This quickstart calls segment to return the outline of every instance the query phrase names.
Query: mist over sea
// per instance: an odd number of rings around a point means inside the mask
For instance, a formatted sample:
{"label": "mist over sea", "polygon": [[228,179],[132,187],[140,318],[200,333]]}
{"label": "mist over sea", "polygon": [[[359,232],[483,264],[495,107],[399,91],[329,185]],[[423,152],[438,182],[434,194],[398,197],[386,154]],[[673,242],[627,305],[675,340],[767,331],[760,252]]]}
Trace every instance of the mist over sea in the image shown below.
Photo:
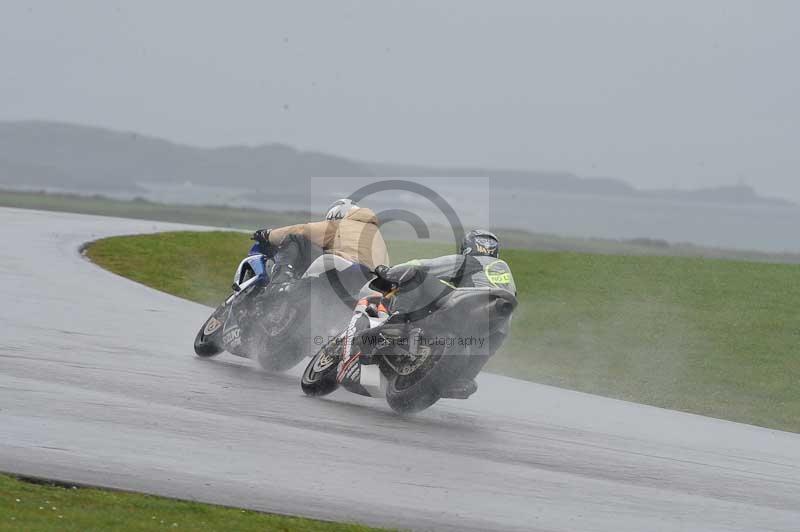
{"label": "mist over sea", "polygon": [[[704,246],[771,252],[800,252],[800,208],[791,206],[684,202],[664,199],[619,197],[604,195],[561,194],[472,180],[460,185],[451,181],[436,186],[437,180],[418,180],[435,188],[455,210],[465,227],[489,225],[495,228],[509,228],[573,237],[619,239],[648,238],[665,240],[671,243],[689,243]],[[328,187],[315,186],[306,194],[288,194],[281,191],[254,191],[242,188],[182,184],[170,185],[139,183],[144,191],[136,193],[103,191],[104,195],[125,199],[140,197],[153,202],[202,205],[211,204],[257,208],[266,210],[323,212],[333,198],[349,194],[354,187],[342,182],[331,182]],[[431,202],[414,193],[403,191],[388,191],[371,197],[363,203],[377,211],[404,209],[417,213],[428,223],[443,225],[448,223]]]}

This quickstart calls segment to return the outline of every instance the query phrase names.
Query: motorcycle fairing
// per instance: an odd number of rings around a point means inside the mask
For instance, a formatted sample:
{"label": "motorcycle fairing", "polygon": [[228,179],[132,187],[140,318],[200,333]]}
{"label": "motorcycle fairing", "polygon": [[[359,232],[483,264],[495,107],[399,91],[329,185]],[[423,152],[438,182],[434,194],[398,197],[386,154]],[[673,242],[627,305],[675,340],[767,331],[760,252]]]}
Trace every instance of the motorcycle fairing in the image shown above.
{"label": "motorcycle fairing", "polygon": [[[241,261],[235,273],[233,281],[234,285],[238,288],[237,292],[243,290],[255,282],[261,281],[265,283],[270,279],[266,268],[267,256],[262,254],[252,254]],[[246,276],[251,273],[250,277]]]}

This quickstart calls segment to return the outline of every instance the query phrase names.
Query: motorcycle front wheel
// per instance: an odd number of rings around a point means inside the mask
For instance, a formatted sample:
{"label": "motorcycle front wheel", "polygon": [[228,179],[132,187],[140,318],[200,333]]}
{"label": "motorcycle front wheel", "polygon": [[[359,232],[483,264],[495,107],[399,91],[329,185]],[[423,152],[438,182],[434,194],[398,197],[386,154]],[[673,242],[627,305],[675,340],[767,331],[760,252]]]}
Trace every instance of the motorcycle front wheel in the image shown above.
{"label": "motorcycle front wheel", "polygon": [[224,323],[222,317],[224,305],[220,305],[206,321],[200,329],[197,334],[194,341],[194,350],[197,356],[204,357],[211,357],[219,354],[224,351],[222,344],[222,332]]}
{"label": "motorcycle front wheel", "polygon": [[337,380],[337,371],[339,359],[336,355],[337,351],[335,342],[331,342],[321,348],[319,352],[313,357],[305,369],[301,379],[301,387],[304,393],[309,396],[322,396],[330,394],[339,387]]}

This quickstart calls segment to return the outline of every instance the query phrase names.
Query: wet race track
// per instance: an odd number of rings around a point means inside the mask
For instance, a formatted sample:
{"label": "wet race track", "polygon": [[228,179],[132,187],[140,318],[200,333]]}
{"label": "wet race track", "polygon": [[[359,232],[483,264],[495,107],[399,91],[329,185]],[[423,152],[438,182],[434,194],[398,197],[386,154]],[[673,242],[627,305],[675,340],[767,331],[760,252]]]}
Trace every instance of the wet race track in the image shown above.
{"label": "wet race track", "polygon": [[299,386],[299,369],[275,376],[258,370],[253,362],[225,355],[207,361],[194,357],[191,341],[210,309],[147,288],[102,270],[79,256],[81,244],[108,235],[192,228],[172,224],[0,208],[0,467],[3,471],[311,517],[426,530],[596,530],[600,531],[685,530],[800,530],[800,436],[629,403],[488,375],[479,376],[480,391],[468,401],[443,401],[420,415],[401,419],[382,402],[339,392],[323,400],[304,397]]}

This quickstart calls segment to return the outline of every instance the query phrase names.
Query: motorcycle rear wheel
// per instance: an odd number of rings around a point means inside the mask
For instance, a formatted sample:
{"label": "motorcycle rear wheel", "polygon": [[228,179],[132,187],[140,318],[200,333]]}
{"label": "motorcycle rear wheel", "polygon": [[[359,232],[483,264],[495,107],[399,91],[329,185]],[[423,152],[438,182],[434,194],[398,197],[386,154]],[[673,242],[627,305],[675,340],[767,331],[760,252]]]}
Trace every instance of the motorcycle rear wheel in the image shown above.
{"label": "motorcycle rear wheel", "polygon": [[269,372],[283,372],[297,365],[303,357],[302,339],[306,331],[305,321],[300,308],[293,298],[298,296],[296,291],[293,297],[273,291],[265,314],[257,318],[257,322],[248,324],[243,333],[249,356],[257,360],[262,369]]}
{"label": "motorcycle rear wheel", "polygon": [[454,352],[452,348],[442,347],[436,352],[430,354],[431,363],[422,366],[411,375],[400,375],[393,371],[384,371],[384,375],[389,375],[387,379],[386,398],[388,404],[394,411],[400,414],[414,414],[426,409],[436,403],[441,397],[441,390],[464,373],[470,358],[469,352]]}
{"label": "motorcycle rear wheel", "polygon": [[257,356],[258,363],[265,371],[272,372],[281,372],[286,371],[297,365],[303,357],[301,347],[301,343],[290,337],[284,337],[283,339],[270,341],[268,347],[259,349]]}

